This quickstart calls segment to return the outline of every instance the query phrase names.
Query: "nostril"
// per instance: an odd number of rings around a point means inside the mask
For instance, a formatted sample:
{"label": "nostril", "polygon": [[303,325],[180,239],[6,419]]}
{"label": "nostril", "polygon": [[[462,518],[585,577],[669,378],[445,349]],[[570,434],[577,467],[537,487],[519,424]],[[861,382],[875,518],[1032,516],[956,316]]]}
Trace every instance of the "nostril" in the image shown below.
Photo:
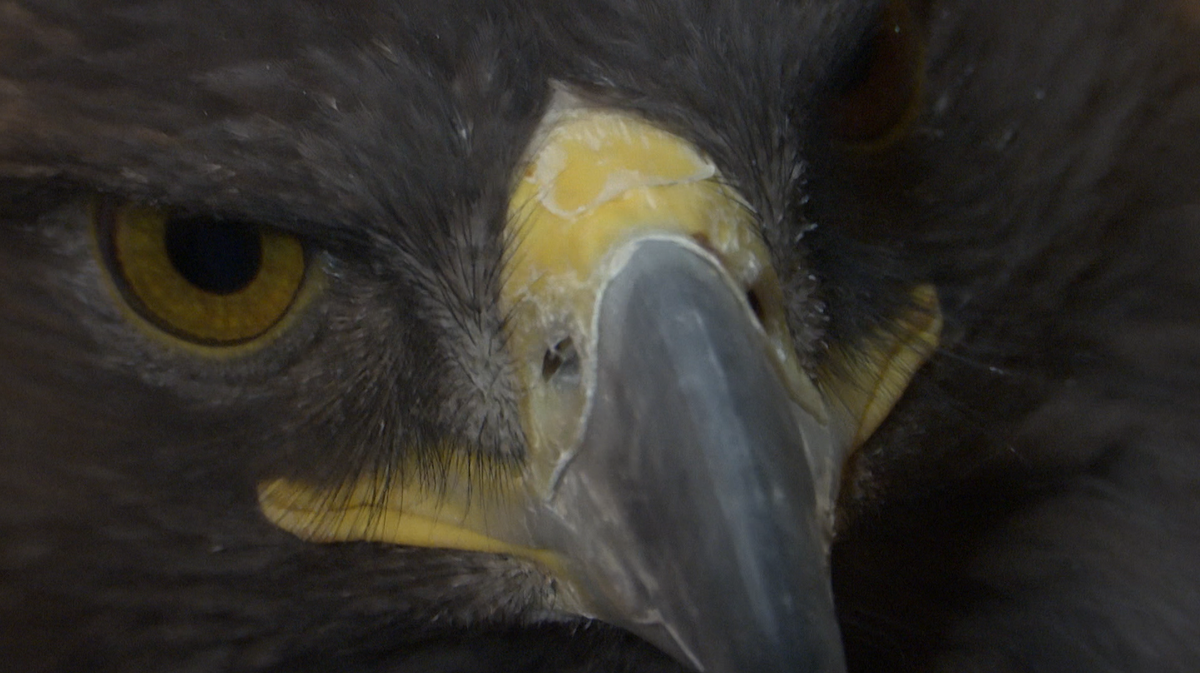
{"label": "nostril", "polygon": [[750,307],[761,324],[764,320],[764,306],[757,290],[753,287],[747,290],[746,295]]}
{"label": "nostril", "polygon": [[571,337],[566,337],[547,349],[543,357],[542,370],[542,378],[547,381],[556,376],[571,377],[577,376],[579,371],[579,358]]}
{"label": "nostril", "polygon": [[[765,324],[765,307],[757,286],[747,287],[746,294],[748,303],[760,324]],[[702,232],[692,234],[691,238],[701,247],[713,255],[728,269],[728,260],[716,249],[708,235]]]}

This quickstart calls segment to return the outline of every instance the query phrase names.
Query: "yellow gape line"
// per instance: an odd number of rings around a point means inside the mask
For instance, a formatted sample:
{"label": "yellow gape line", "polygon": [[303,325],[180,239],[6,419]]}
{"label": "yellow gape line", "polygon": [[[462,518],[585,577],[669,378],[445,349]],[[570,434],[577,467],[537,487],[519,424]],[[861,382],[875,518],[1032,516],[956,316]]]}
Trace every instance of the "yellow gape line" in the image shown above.
{"label": "yellow gape line", "polygon": [[553,553],[507,542],[485,533],[487,513],[497,503],[502,511],[505,503],[478,502],[475,507],[466,508],[461,501],[443,497],[418,485],[410,488],[384,486],[384,482],[370,483],[366,478],[344,493],[333,493],[311,488],[297,481],[278,479],[259,485],[259,502],[264,515],[276,525],[301,537],[316,542],[363,540],[413,546],[461,549],[514,555],[534,560],[549,568],[557,566]]}
{"label": "yellow gape line", "polygon": [[891,411],[906,389],[917,371],[938,347],[943,322],[935,288],[931,285],[920,285],[911,292],[912,307],[885,331],[867,339],[866,348],[849,353],[834,353],[837,373],[830,371],[821,375],[822,387],[828,397],[835,400],[852,438],[851,447],[856,448],[866,442]]}

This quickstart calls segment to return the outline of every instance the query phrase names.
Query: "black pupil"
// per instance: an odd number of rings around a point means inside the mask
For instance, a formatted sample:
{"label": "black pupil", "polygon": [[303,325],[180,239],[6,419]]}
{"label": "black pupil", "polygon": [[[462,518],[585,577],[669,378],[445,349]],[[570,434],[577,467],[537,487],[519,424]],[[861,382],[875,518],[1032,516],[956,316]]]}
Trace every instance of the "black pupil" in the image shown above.
{"label": "black pupil", "polygon": [[189,282],[199,289],[216,294],[231,294],[248,286],[257,276],[262,265],[262,246],[261,235],[257,228],[239,222],[225,222],[199,218],[180,218],[167,221],[165,231],[165,245],[168,256],[175,269]]}

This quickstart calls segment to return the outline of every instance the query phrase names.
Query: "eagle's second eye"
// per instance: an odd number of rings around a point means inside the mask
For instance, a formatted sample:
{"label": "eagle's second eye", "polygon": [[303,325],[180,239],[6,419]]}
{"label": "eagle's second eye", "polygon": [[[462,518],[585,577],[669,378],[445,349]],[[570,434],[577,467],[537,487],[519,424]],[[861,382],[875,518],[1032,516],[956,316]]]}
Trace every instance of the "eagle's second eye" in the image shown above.
{"label": "eagle's second eye", "polygon": [[151,205],[102,201],[93,209],[97,239],[107,267],[122,298],[142,317],[171,336],[204,345],[221,346],[242,344],[263,336],[285,316],[299,294],[307,274],[308,261],[303,244],[292,235],[258,225],[212,216],[179,215]]}
{"label": "eagle's second eye", "polygon": [[864,150],[876,150],[889,146],[903,136],[918,112],[922,77],[923,48],[916,22],[904,0],[892,0],[886,3],[873,29],[857,51],[841,70],[841,76],[834,86],[834,97],[829,108],[832,133],[841,141]]}

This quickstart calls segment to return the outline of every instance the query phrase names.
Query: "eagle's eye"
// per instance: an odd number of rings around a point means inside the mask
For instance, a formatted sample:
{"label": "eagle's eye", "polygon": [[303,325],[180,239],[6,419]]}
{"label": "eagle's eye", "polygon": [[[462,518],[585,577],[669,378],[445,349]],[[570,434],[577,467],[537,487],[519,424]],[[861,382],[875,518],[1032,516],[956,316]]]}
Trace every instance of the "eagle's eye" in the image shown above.
{"label": "eagle's eye", "polygon": [[174,337],[209,346],[228,346],[246,343],[266,334],[288,313],[305,282],[308,264],[304,246],[296,237],[261,225],[209,216],[186,215],[143,204],[102,200],[93,209],[96,235],[105,263],[123,299],[146,320]]}
{"label": "eagle's eye", "polygon": [[829,110],[833,135],[843,142],[861,149],[874,150],[889,146],[903,136],[918,113],[922,75],[923,50],[918,28],[905,0],[889,0],[883,7],[873,29],[841,71],[841,75],[835,85]]}

